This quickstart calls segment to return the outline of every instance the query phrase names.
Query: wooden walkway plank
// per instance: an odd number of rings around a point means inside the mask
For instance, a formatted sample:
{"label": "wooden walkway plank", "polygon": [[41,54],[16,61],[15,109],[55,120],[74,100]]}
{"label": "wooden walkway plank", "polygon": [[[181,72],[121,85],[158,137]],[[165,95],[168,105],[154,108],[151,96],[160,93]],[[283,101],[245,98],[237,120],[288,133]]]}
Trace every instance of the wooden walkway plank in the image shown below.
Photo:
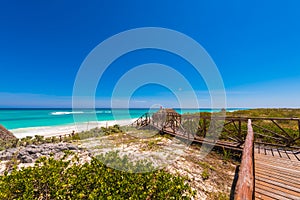
{"label": "wooden walkway plank", "polygon": [[255,194],[254,198],[260,200],[274,200],[274,199],[261,193],[257,192],[255,192]]}
{"label": "wooden walkway plank", "polygon": [[267,165],[273,168],[277,168],[283,170],[287,168],[288,168],[297,169],[295,170],[299,169],[299,165],[298,165],[295,163],[289,162],[285,162],[283,159],[283,163],[276,162],[272,161],[257,159],[254,159],[258,162],[256,163],[262,165]]}
{"label": "wooden walkway plank", "polygon": [[281,159],[282,157],[282,156],[278,148],[277,147],[277,151],[280,157]]}
{"label": "wooden walkway plank", "polygon": [[257,192],[255,192],[255,199],[258,200],[274,200],[274,198],[272,198],[261,193]]}
{"label": "wooden walkway plank", "polygon": [[294,155],[298,160],[299,162],[300,160],[300,153],[294,153]]}
{"label": "wooden walkway plank", "polygon": [[271,161],[267,160],[257,160],[257,164],[270,164],[275,166],[273,167],[280,167],[287,168],[295,170],[300,170],[300,166],[294,163],[288,162],[284,163],[280,163],[275,161],[269,160]]}
{"label": "wooden walkway plank", "polygon": [[297,170],[289,170],[291,169],[282,170],[283,168],[276,167],[271,165],[261,164],[256,164],[255,166],[255,170],[258,166],[258,168],[265,168],[269,170],[270,172],[271,170],[275,172],[280,173],[287,175],[296,177],[300,179],[300,172]]}
{"label": "wooden walkway plank", "polygon": [[268,183],[268,182],[256,180],[257,187],[263,187],[263,186],[267,188],[266,190],[268,190],[277,194],[283,196],[293,199],[300,198],[300,193],[290,190],[288,190],[279,186]]}
{"label": "wooden walkway plank", "polygon": [[275,200],[273,199],[284,200],[292,200],[288,198],[280,195],[274,194],[273,192],[267,191],[258,187],[256,187],[255,190],[255,192],[259,193],[257,194],[262,194],[266,196],[270,199]]}
{"label": "wooden walkway plank", "polygon": [[279,152],[282,158],[284,158],[289,159],[289,158],[285,151],[281,149],[276,150]]}
{"label": "wooden walkway plank", "polygon": [[265,155],[255,155],[255,159],[259,161],[271,163],[276,163],[285,165],[289,165],[293,166],[298,167],[300,166],[300,162],[299,161],[291,160],[290,159],[274,157]]}
{"label": "wooden walkway plank", "polygon": [[299,184],[299,178],[292,176],[286,175],[281,173],[277,173],[273,171],[261,169],[256,169],[255,174],[260,175],[260,174],[264,175],[262,174],[267,174],[273,177],[275,177],[279,179],[288,180],[293,183],[298,184]]}
{"label": "wooden walkway plank", "polygon": [[300,200],[300,162],[297,160],[292,158],[292,153],[288,156],[289,152],[280,150],[279,151],[283,156],[281,159],[273,150],[274,156],[255,153],[254,157],[255,179],[255,199],[281,199]]}
{"label": "wooden walkway plank", "polygon": [[295,184],[290,182],[287,180],[283,180],[277,179],[273,177],[271,177],[267,175],[262,175],[255,177],[255,180],[262,181],[263,181],[270,184],[283,188],[300,193],[300,186],[299,184]]}
{"label": "wooden walkway plank", "polygon": [[[267,169],[268,171],[272,171],[273,173],[280,174],[286,177],[286,176],[289,177],[293,177],[293,179],[299,180],[299,178],[297,175],[296,177],[294,173],[292,173],[284,172],[284,173],[280,171],[278,171]],[[258,170],[257,170],[258,172],[260,171]]]}
{"label": "wooden walkway plank", "polygon": [[290,159],[293,161],[299,161],[295,154],[293,153],[290,154]]}
{"label": "wooden walkway plank", "polygon": [[270,148],[265,148],[266,152],[266,155],[273,156],[274,156],[273,153]]}
{"label": "wooden walkway plank", "polygon": [[284,151],[285,153],[288,158],[290,159],[290,157],[287,151],[285,149]]}
{"label": "wooden walkway plank", "polygon": [[269,170],[269,173],[267,170],[257,169],[255,173],[259,176],[262,176],[267,175],[269,177],[273,177],[277,179],[285,181],[288,180],[288,181],[297,185],[299,185],[300,184],[299,182],[299,178],[293,176],[280,173],[274,172]]}
{"label": "wooden walkway plank", "polygon": [[254,148],[254,154],[259,154],[260,152],[260,150],[258,146]]}
{"label": "wooden walkway plank", "polygon": [[273,151],[274,157],[281,158],[281,156],[279,152],[278,153],[278,149],[274,149]]}
{"label": "wooden walkway plank", "polygon": [[274,161],[268,161],[260,160],[256,162],[258,163],[256,164],[265,164],[276,165],[273,167],[280,167],[287,168],[291,169],[298,170],[300,169],[299,166],[292,163],[287,162],[286,164],[282,163],[278,163]]}
{"label": "wooden walkway plank", "polygon": [[[285,157],[275,156],[269,156],[268,154],[268,156],[261,154],[255,154],[255,157],[259,157],[272,160],[280,160],[284,161],[282,160],[289,161],[294,161],[286,157],[284,158]],[[274,150],[273,152],[275,152]]]}
{"label": "wooden walkway plank", "polygon": [[299,196],[297,196],[290,194],[285,191],[284,192],[274,188],[275,187],[270,187],[270,185],[258,185],[257,187],[256,185],[256,190],[262,194],[266,196],[268,196],[269,199],[284,199],[295,200],[300,198]]}

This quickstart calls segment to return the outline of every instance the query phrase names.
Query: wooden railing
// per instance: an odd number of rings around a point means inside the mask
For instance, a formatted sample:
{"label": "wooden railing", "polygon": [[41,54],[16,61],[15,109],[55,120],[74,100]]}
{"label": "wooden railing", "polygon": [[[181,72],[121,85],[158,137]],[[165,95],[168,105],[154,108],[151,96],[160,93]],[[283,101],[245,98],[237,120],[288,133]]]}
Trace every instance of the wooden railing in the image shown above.
{"label": "wooden railing", "polygon": [[300,149],[300,118],[285,118],[263,117],[233,117],[229,116],[223,117],[218,117],[190,115],[182,115],[182,121],[193,121],[198,127],[197,135],[204,138],[215,130],[219,133],[218,129],[222,128],[222,132],[219,138],[220,140],[224,140],[236,143],[240,143],[240,145],[243,145],[247,134],[247,124],[248,119],[251,119],[253,128],[254,136],[255,143],[263,145],[278,146],[285,147],[293,149]]}
{"label": "wooden railing", "polygon": [[177,113],[173,113],[171,111],[170,113],[166,112],[157,112],[155,113],[146,113],[144,114],[132,123],[131,126],[139,127],[143,127],[149,125],[155,126],[156,127],[162,130],[166,128],[167,127],[171,128],[174,132],[180,127],[180,122],[181,115]]}
{"label": "wooden railing", "polygon": [[63,138],[70,138],[76,135],[75,131],[74,130],[70,133],[60,134],[56,135],[44,136],[44,138],[58,138],[60,142],[63,141]]}
{"label": "wooden railing", "polygon": [[244,147],[243,151],[241,164],[239,170],[238,179],[235,191],[235,200],[249,200],[253,199],[254,189],[254,162],[253,158],[254,148],[254,135],[251,123],[251,122],[250,118],[248,121],[248,133],[246,138]]}
{"label": "wooden railing", "polygon": [[133,126],[140,127],[145,126],[149,124],[150,124],[151,119],[151,115],[150,113],[146,113],[144,114],[131,124],[131,126]]}
{"label": "wooden railing", "polygon": [[[238,147],[243,148],[247,132],[247,122],[250,118],[253,129],[255,144],[267,147],[271,146],[275,146],[283,148],[287,150],[300,150],[300,118],[294,118],[258,117],[236,117],[228,116],[224,117],[214,116],[188,115],[181,115],[177,114],[173,116],[173,113],[167,113],[163,116],[155,116],[154,113],[146,113],[134,122],[131,126],[142,127],[148,125],[152,125],[163,130],[166,127],[171,128],[175,132],[181,125],[188,132],[195,134],[195,136],[203,139],[206,138],[217,138],[221,141],[230,142],[237,145]],[[216,136],[217,133],[221,134]]]}

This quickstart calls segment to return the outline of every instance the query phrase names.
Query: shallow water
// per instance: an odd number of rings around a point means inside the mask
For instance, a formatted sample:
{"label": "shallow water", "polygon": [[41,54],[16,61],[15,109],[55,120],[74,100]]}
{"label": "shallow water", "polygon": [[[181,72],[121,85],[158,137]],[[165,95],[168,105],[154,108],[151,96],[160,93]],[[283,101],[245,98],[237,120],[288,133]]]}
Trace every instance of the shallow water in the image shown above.
{"label": "shallow water", "polygon": [[[0,123],[8,129],[12,131],[17,137],[23,137],[29,135],[42,134],[44,135],[56,133],[60,134],[63,133],[68,133],[73,130],[77,131],[86,130],[98,126],[105,126],[106,122],[113,123],[122,123],[124,124],[132,122],[130,119],[134,119],[149,111],[149,109],[113,109],[104,108],[95,110],[87,109],[76,110],[68,109],[0,109]],[[217,112],[221,110],[217,109],[174,109],[181,114],[187,113],[206,112]],[[230,111],[239,110],[241,109],[230,108],[226,110]],[[155,110],[150,110],[151,112],[155,112]]]}

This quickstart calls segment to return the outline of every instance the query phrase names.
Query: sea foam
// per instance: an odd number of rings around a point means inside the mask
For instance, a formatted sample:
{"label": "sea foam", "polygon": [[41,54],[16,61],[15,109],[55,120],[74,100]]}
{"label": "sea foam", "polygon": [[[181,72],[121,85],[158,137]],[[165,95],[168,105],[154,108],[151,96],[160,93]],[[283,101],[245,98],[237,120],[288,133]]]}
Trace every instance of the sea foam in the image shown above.
{"label": "sea foam", "polygon": [[63,111],[56,112],[58,111],[54,112],[49,113],[52,115],[64,115],[79,114],[101,114],[103,113],[108,114],[113,113],[109,110],[103,110],[101,111],[65,111],[61,112]]}
{"label": "sea foam", "polygon": [[84,112],[82,111],[78,111],[74,112],[51,112],[51,115],[63,115],[78,114],[84,114]]}

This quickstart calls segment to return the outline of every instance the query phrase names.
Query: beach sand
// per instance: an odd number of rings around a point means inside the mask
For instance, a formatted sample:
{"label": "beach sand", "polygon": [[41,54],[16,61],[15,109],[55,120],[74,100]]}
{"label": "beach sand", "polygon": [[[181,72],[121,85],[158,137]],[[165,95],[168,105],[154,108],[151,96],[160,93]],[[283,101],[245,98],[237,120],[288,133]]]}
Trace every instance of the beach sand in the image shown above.
{"label": "beach sand", "polygon": [[18,138],[23,138],[27,136],[30,136],[41,135],[45,137],[49,137],[63,135],[72,133],[73,131],[78,132],[90,130],[90,129],[98,127],[103,127],[112,126],[116,124],[123,126],[128,125],[135,121],[137,119],[129,119],[125,120],[117,120],[101,121],[87,122],[83,123],[63,125],[57,126],[47,126],[35,127],[21,128],[8,130],[10,131]]}

